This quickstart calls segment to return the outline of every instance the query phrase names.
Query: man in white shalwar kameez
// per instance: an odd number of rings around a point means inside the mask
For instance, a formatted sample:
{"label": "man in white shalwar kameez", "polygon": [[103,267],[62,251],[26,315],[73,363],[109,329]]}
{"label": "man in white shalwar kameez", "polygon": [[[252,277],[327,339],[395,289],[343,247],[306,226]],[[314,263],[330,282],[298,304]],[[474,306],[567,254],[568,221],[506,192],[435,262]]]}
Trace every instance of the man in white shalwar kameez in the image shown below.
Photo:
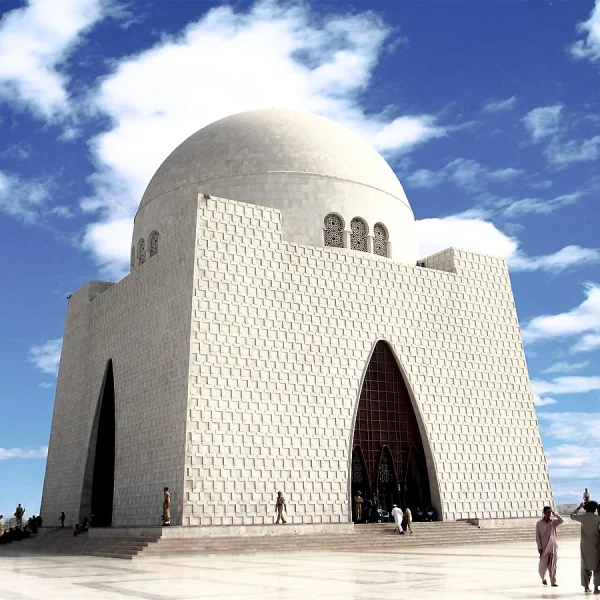
{"label": "man in white shalwar kameez", "polygon": [[391,514],[395,522],[397,533],[403,534],[404,532],[402,528],[403,512],[395,503],[392,510]]}
{"label": "man in white shalwar kameez", "polygon": [[[600,594],[600,515],[594,514],[598,506],[597,502],[589,501],[584,504],[583,501],[578,508],[570,514],[570,518],[575,521],[581,523],[581,540],[580,544],[581,562],[581,584],[584,588],[586,593],[590,593],[590,581],[593,574],[594,582],[594,594]],[[586,510],[584,514],[577,514],[582,507]]]}

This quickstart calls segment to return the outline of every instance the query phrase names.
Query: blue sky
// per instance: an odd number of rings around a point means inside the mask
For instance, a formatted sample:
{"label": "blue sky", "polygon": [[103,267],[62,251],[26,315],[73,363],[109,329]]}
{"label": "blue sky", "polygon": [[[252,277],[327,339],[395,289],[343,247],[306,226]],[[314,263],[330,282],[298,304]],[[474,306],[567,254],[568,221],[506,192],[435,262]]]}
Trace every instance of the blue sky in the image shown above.
{"label": "blue sky", "polygon": [[600,496],[600,469],[593,457],[600,441],[600,264],[598,202],[600,184],[600,1],[444,2],[235,2],[225,5],[209,2],[86,0],[3,1],[0,25],[0,209],[2,270],[0,371],[2,378],[0,452],[0,513],[11,514],[19,501],[33,514],[39,507],[67,296],[93,277],[116,281],[127,272],[132,220],[146,184],[165,156],[191,133],[214,120],[240,111],[275,106],[307,109],[342,122],[370,140],[397,171],[416,215],[422,256],[452,245],[504,256],[509,263],[541,428],[557,501],[577,501],[585,485]]}

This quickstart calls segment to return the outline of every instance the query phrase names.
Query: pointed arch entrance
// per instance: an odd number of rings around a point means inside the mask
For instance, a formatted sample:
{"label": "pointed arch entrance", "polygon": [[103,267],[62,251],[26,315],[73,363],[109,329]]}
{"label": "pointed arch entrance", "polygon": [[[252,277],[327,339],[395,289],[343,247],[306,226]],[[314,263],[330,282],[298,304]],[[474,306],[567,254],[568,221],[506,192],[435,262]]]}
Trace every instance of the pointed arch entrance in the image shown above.
{"label": "pointed arch entrance", "polygon": [[99,527],[109,527],[112,523],[113,497],[114,493],[115,451],[116,417],[115,412],[115,391],[113,367],[112,360],[109,360],[103,380],[91,434],[86,466],[79,519],[80,523],[85,517],[93,516],[93,525]]}
{"label": "pointed arch entrance", "polygon": [[[368,484],[372,497],[377,496],[381,508],[390,511],[394,503],[404,508],[408,506],[415,513],[417,508],[424,508],[431,503],[429,480],[423,445],[417,419],[407,386],[391,348],[385,341],[379,341],[375,347],[365,374],[359,400],[353,438],[353,457],[360,451],[365,467]],[[353,482],[356,462],[352,460],[352,480]]]}

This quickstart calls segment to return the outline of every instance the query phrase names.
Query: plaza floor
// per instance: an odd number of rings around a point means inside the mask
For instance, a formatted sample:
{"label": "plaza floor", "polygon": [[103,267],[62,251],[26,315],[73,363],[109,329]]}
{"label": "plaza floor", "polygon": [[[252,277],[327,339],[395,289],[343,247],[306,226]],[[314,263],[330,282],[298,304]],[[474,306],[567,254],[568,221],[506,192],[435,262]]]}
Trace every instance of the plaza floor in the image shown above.
{"label": "plaza floor", "polygon": [[472,600],[503,599],[525,600],[541,598],[572,598],[585,596],[579,584],[579,545],[577,541],[567,540],[560,543],[558,588],[542,587],[537,572],[538,557],[534,543],[450,546],[442,540],[439,548],[417,548],[402,554],[378,553],[376,549],[363,553],[328,553],[304,552],[277,554],[274,540],[274,552],[250,555],[181,556],[176,558],[141,558],[130,561],[106,558],[16,555],[0,555],[0,600],[110,600],[141,599],[146,600],[231,599],[290,600],[322,598],[327,600],[450,599]]}

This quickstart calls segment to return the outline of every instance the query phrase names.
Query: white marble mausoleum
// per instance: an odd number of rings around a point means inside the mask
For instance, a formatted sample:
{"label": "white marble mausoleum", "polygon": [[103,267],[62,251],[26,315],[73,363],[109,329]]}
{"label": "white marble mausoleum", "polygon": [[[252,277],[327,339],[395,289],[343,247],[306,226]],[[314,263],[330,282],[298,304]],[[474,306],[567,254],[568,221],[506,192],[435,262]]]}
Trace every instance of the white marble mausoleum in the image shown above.
{"label": "white marble mausoleum", "polygon": [[419,257],[413,212],[399,180],[383,158],[364,140],[336,123],[308,113],[276,109],[245,112],[217,121],[189,137],[164,161],[148,185],[136,215],[131,250],[131,272],[118,283],[90,281],[69,299],[42,501],[42,517],[51,524],[63,510],[71,524],[93,513],[97,525],[144,526],[161,524],[162,487],[171,488],[173,525],[263,525],[273,523],[275,495],[280,489],[286,498],[289,520],[296,524],[331,524],[352,522],[352,495],[377,496],[382,506],[434,507],[442,520],[531,518],[553,501],[508,271],[503,259],[451,248],[429,257]]}

